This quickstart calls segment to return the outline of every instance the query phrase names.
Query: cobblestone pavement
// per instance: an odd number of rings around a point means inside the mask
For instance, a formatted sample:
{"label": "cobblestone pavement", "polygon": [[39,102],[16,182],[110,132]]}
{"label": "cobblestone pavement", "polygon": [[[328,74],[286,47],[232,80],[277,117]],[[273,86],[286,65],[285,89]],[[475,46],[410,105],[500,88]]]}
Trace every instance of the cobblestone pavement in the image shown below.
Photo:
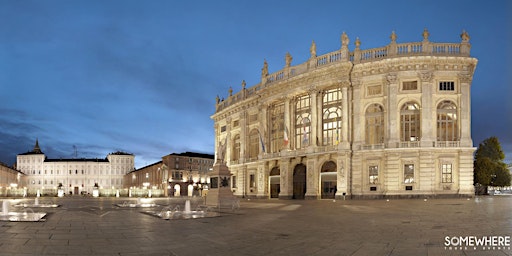
{"label": "cobblestone pavement", "polygon": [[[467,247],[445,246],[446,237],[454,243],[467,236],[474,236],[478,239],[489,236],[508,237],[512,236],[512,196],[490,196],[470,199],[354,200],[308,200],[304,201],[288,200],[242,200],[238,211],[222,212],[219,217],[183,220],[165,220],[141,213],[149,209],[117,207],[124,202],[136,202],[134,198],[39,198],[39,204],[54,203],[61,205],[57,208],[39,208],[34,210],[48,212],[44,222],[0,222],[0,255],[365,255],[512,255],[512,248],[505,246],[485,247],[481,246]],[[167,206],[184,205],[183,199],[151,199],[158,205],[157,210]],[[8,199],[12,204],[34,202],[34,198],[13,201]],[[201,198],[192,199],[192,209],[201,202]],[[15,211],[23,211],[23,208],[11,207]]]}

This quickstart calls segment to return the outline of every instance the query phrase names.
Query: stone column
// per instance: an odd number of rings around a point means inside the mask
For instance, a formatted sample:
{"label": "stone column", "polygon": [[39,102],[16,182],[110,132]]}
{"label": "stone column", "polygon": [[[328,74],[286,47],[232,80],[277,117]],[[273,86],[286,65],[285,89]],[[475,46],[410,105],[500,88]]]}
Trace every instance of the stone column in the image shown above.
{"label": "stone column", "polygon": [[320,175],[319,168],[316,168],[317,164],[317,160],[316,157],[314,158],[310,158],[307,160],[306,173],[306,191],[305,198],[308,199],[318,199],[319,197],[319,181]]}
{"label": "stone column", "polygon": [[348,181],[349,179],[347,169],[348,171],[347,165],[346,156],[343,152],[343,154],[338,154],[337,161],[336,160],[337,168],[337,191],[335,197],[336,198],[344,199],[343,198],[343,196],[345,196],[349,195],[349,186]]}
{"label": "stone column", "polygon": [[[260,104],[259,107],[259,124],[259,128],[261,139],[262,140],[265,147],[263,154],[267,153],[270,148],[268,147],[270,147],[269,143],[267,143],[269,140],[267,133],[268,128],[267,124],[268,116],[267,117],[268,111],[268,105],[264,104]],[[260,143],[261,145],[261,140]]]}
{"label": "stone column", "polygon": [[[361,120],[364,120],[364,111],[363,107],[360,103],[362,99],[361,94],[361,81],[357,80],[352,82],[353,88],[352,86],[353,92],[353,102],[354,102],[352,111],[353,110],[352,114],[353,118],[353,127],[360,127],[361,124]],[[354,145],[357,150],[364,142],[364,129],[353,129],[353,133]],[[348,118],[344,116],[343,118],[343,122],[348,122]],[[342,138],[343,141],[347,139],[346,137]],[[348,126],[346,131],[348,132]]]}
{"label": "stone column", "polygon": [[436,127],[437,123],[436,112],[436,106],[432,106],[434,104],[432,95],[434,94],[435,88],[432,84],[432,72],[424,72],[418,74],[420,78],[421,84],[421,92],[421,129],[420,142],[422,147],[431,147],[436,140]]}
{"label": "stone column", "polygon": [[458,107],[460,114],[460,147],[473,147],[473,142],[471,136],[471,104],[470,91],[472,75],[463,73],[458,75],[460,83],[460,103]]}
{"label": "stone column", "polygon": [[214,121],[217,123],[215,124],[214,125],[214,159],[214,163],[215,165],[218,161],[219,155],[218,148],[219,150],[219,128],[218,121]]}
{"label": "stone column", "polygon": [[241,111],[243,112],[239,113],[239,117],[240,123],[239,121],[240,129],[240,150],[239,163],[243,163],[245,162],[246,152],[246,145],[248,145],[247,139],[246,136],[246,130],[247,124],[246,111]]}
{"label": "stone column", "polygon": [[318,123],[319,125],[318,117],[317,102],[318,90],[312,88],[309,92],[310,97],[311,101],[310,109],[311,113],[311,122],[310,129],[311,129],[308,147],[312,147],[316,146],[316,141],[318,134]]}
{"label": "stone column", "polygon": [[268,179],[269,181],[268,175],[269,171],[267,162],[263,161],[258,162],[257,173],[257,177],[256,175],[257,181],[256,179],[257,185],[257,198],[268,198],[268,193],[266,193],[268,185]]}
{"label": "stone column", "polygon": [[279,161],[280,175],[280,191],[279,198],[282,199],[291,199],[293,194],[292,188],[293,189],[292,183],[293,181],[292,172],[288,169],[290,169],[289,159],[287,158],[281,158],[280,163]]}
{"label": "stone column", "polygon": [[343,147],[344,148],[349,148],[349,119],[350,121],[349,114],[349,106],[348,89],[348,85],[342,87],[342,124],[341,137],[340,139],[341,143],[340,143]]}
{"label": "stone column", "polygon": [[222,143],[227,143],[225,146],[226,150],[225,152],[224,161],[226,164],[231,162],[232,156],[231,158],[232,150],[232,144],[233,146],[231,135],[231,121],[232,121],[231,117],[227,117],[226,120],[226,138],[224,142]]}
{"label": "stone column", "polygon": [[400,141],[399,134],[400,134],[399,125],[399,112],[397,96],[399,87],[398,83],[397,74],[387,74],[386,78],[388,85],[388,97],[386,110],[387,114],[387,126],[385,129],[386,131],[387,143],[386,147],[396,147],[398,142]]}
{"label": "stone column", "polygon": [[285,100],[284,105],[284,121],[285,131],[282,131],[287,133],[288,139],[289,140],[287,144],[284,147],[285,150],[289,150],[292,139],[292,128],[290,125],[290,98],[287,97],[283,100]]}

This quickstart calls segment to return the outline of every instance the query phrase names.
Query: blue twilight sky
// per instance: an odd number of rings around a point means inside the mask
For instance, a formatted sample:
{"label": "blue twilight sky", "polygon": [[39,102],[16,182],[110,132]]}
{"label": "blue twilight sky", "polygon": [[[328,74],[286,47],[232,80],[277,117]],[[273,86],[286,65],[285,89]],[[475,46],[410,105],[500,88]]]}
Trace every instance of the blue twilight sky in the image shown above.
{"label": "blue twilight sky", "polygon": [[78,157],[103,158],[110,152],[120,150],[136,154],[136,168],[159,161],[163,155],[188,151],[214,154],[213,121],[209,118],[215,111],[215,96],[227,97],[229,87],[238,92],[243,79],[249,88],[259,82],[264,59],[268,60],[270,73],[284,68],[284,57],[287,51],[293,56],[292,66],[307,61],[312,40],[316,42],[318,56],[341,48],[340,37],[344,30],[350,38],[349,50],[353,51],[355,38],[360,37],[362,49],[386,46],[392,31],[396,31],[399,42],[421,42],[423,29],[428,28],[432,42],[459,42],[463,28],[471,35],[471,55],[479,59],[472,86],[472,134],[475,146],[489,136],[498,136],[508,161],[512,161],[512,125],[511,82],[512,2],[504,0],[386,1],[328,1],[324,0],[256,1],[206,1],[52,0],[0,0],[0,161],[12,166],[17,154],[31,150],[37,138],[43,151],[51,158],[72,158],[76,145]]}

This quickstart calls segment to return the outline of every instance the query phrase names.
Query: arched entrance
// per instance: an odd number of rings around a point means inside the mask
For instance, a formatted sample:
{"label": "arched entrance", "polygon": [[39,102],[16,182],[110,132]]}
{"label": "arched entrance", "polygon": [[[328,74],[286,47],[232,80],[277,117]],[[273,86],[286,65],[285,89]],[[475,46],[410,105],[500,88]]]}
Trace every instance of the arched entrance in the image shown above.
{"label": "arched entrance", "polygon": [[279,197],[280,189],[280,171],[279,167],[274,167],[270,172],[269,176],[270,194],[270,198],[277,198]]}
{"label": "arched entrance", "polygon": [[299,164],[295,166],[293,174],[293,199],[303,199],[305,198],[306,188],[306,166],[303,164]]}
{"label": "arched entrance", "polygon": [[321,170],[320,176],[321,188],[321,198],[324,199],[334,199],[337,188],[337,181],[336,164],[332,161],[328,161],[323,164]]}

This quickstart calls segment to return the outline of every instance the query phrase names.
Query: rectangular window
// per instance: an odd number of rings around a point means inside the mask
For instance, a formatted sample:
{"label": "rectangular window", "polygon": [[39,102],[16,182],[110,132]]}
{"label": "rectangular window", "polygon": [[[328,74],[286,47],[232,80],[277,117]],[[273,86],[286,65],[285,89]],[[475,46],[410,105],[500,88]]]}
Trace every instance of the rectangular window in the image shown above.
{"label": "rectangular window", "polygon": [[439,83],[439,91],[454,91],[455,89],[454,82],[452,81],[442,81],[440,82]]}
{"label": "rectangular window", "polygon": [[414,181],[414,164],[405,164],[404,167],[404,183],[413,183]]}
{"label": "rectangular window", "polygon": [[253,188],[255,187],[255,176],[256,175],[252,174],[250,176],[250,187]]}
{"label": "rectangular window", "polygon": [[378,166],[369,166],[369,183],[372,184],[377,184],[378,182]]}
{"label": "rectangular window", "polygon": [[226,126],[221,126],[221,132],[225,132],[226,130]]}
{"label": "rectangular window", "polygon": [[442,170],[442,183],[452,183],[452,164],[442,164],[441,168]]}
{"label": "rectangular window", "polygon": [[239,125],[239,120],[235,120],[237,121],[233,121],[233,127],[238,127]]}
{"label": "rectangular window", "polygon": [[411,90],[417,90],[417,81],[406,81],[408,82],[403,82],[402,86],[402,90],[404,91]]}
{"label": "rectangular window", "polygon": [[232,188],[237,188],[236,177],[237,176],[232,176]]}

